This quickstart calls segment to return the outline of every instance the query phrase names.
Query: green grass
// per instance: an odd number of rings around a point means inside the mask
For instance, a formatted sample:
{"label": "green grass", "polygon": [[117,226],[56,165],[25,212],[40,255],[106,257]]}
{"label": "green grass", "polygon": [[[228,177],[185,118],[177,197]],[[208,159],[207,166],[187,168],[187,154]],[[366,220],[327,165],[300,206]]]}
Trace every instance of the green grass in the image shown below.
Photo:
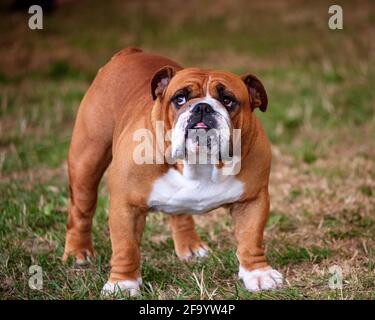
{"label": "green grass", "polygon": [[[110,247],[106,222],[107,197],[100,196],[94,228],[95,243],[98,257],[88,269],[75,268],[72,260],[65,265],[60,261],[63,251],[64,229],[65,217],[64,213],[67,201],[65,188],[52,183],[34,185],[32,189],[26,187],[19,183],[3,184],[0,191],[6,200],[2,204],[0,222],[2,226],[0,235],[2,239],[0,246],[1,256],[1,293],[3,298],[15,297],[14,294],[30,299],[51,298],[77,299],[92,298],[100,298],[99,293],[109,271]],[[142,270],[145,287],[140,299],[155,299],[164,293],[168,299],[173,297],[167,293],[173,290],[178,294],[172,298],[182,299],[186,298],[193,299],[206,298],[214,293],[213,297],[224,297],[228,299],[249,298],[303,298],[297,289],[289,288],[273,293],[250,294],[243,289],[241,284],[235,277],[238,268],[232,241],[228,240],[220,244],[220,250],[214,250],[207,260],[195,263],[182,263],[173,253],[173,244],[170,238],[157,243],[152,241],[152,236],[161,233],[166,223],[164,215],[159,214],[150,215],[144,235],[142,246],[144,254]],[[330,250],[314,247],[310,249],[287,247],[281,252],[271,252],[269,261],[281,267],[307,261],[319,262],[330,255]],[[28,267],[35,264],[42,266],[44,286],[42,291],[28,289],[26,284],[29,278]],[[213,249],[217,245],[208,239],[206,234],[201,234]],[[203,297],[202,290],[198,284],[202,277],[204,282]]]}
{"label": "green grass", "polygon": [[301,263],[305,261],[311,261],[317,263],[321,262],[322,260],[326,259],[331,256],[331,250],[328,248],[322,248],[314,246],[310,248],[290,246],[286,245],[281,252],[276,252],[278,251],[273,252],[270,256],[270,260],[273,261],[277,265],[283,266],[293,264]]}
{"label": "green grass", "polygon": [[[86,269],[76,269],[71,260],[67,265],[62,263],[68,195],[65,161],[75,116],[79,103],[98,70],[114,53],[127,46],[136,46],[166,55],[185,65],[229,70],[240,74],[251,71],[263,81],[269,95],[269,108],[266,113],[257,112],[274,147],[273,168],[270,184],[271,212],[265,235],[265,244],[270,262],[286,276],[287,282],[282,290],[252,294],[246,291],[236,275],[238,270],[231,218],[225,213],[214,213],[198,219],[198,232],[212,249],[210,256],[202,262],[182,263],[175,256],[166,215],[156,214],[149,215],[142,243],[142,274],[145,285],[139,299],[374,299],[374,285],[375,193],[375,141],[375,62],[370,36],[375,29],[372,1],[365,1],[358,6],[349,1],[342,1],[345,14],[345,27],[343,31],[332,31],[327,28],[327,1],[317,1],[312,4],[284,0],[277,5],[242,0],[236,6],[230,1],[192,1],[182,7],[173,1],[165,1],[163,7],[151,1],[85,1],[64,6],[51,15],[45,17],[45,30],[33,32],[26,28],[26,15],[0,12],[0,28],[9,31],[1,37],[6,46],[0,46],[0,215],[0,299],[98,299],[101,287],[107,280],[111,250],[107,222],[108,196],[104,181],[101,191],[93,230],[97,259]],[[28,268],[35,263],[43,268],[44,286],[42,292],[28,288]],[[329,290],[329,267],[335,264],[344,268],[344,287],[342,291]]]}

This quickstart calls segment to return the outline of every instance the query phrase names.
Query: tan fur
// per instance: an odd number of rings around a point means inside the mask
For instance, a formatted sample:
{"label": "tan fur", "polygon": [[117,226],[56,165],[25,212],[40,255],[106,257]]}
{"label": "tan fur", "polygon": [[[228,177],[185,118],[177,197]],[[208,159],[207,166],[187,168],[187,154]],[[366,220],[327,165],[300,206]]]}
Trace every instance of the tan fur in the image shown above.
{"label": "tan fur", "polygon": [[[110,203],[109,223],[113,252],[112,256],[110,282],[128,279],[134,280],[140,277],[140,242],[148,210],[147,201],[154,181],[166,172],[170,166],[166,164],[156,165],[138,165],[133,162],[132,152],[137,144],[132,138],[133,132],[140,128],[154,129],[156,120],[164,120],[166,130],[171,129],[176,118],[176,110],[169,105],[170,97],[177,88],[189,82],[197,96],[206,94],[207,84],[210,94],[214,94],[214,86],[219,82],[229,85],[240,99],[241,105],[232,116],[233,127],[242,129],[242,166],[237,178],[245,184],[245,190],[239,202],[229,205],[234,221],[236,238],[238,242],[237,255],[242,266],[249,270],[267,267],[267,263],[262,246],[264,228],[268,217],[269,207],[268,185],[271,159],[270,145],[251,106],[252,101],[246,86],[241,78],[227,72],[203,70],[190,68],[184,69],[174,62],[164,57],[144,53],[137,49],[127,48],[115,55],[110,62],[101,69],[85,96],[79,108],[68,157],[70,188],[71,193],[64,259],[71,255],[80,260],[94,254],[91,236],[92,221],[95,210],[98,184],[107,167],[111,163],[108,179],[109,183]],[[194,221],[187,211],[187,215],[171,216],[170,221],[176,251],[179,256],[184,256],[188,251],[204,245],[194,230]],[[166,65],[172,67],[177,73],[161,98],[153,101],[151,93],[150,84],[155,72]],[[176,169],[183,170],[179,164]]]}

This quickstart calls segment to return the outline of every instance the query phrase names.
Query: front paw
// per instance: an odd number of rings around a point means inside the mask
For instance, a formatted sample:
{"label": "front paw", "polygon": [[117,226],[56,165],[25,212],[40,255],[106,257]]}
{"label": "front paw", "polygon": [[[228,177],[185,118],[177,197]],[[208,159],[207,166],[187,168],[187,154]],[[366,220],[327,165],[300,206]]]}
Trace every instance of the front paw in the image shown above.
{"label": "front paw", "polygon": [[114,283],[109,282],[109,281],[104,285],[102,290],[101,293],[103,296],[108,296],[115,295],[121,293],[128,294],[133,297],[134,296],[136,296],[140,294],[140,287],[142,284],[142,280],[143,279],[139,278],[136,280],[126,280],[118,281]]}
{"label": "front paw", "polygon": [[275,289],[281,287],[283,281],[283,277],[281,273],[274,269],[270,267],[249,271],[244,268],[241,265],[239,271],[239,276],[243,281],[246,289],[252,292],[257,292],[262,290],[266,290]]}

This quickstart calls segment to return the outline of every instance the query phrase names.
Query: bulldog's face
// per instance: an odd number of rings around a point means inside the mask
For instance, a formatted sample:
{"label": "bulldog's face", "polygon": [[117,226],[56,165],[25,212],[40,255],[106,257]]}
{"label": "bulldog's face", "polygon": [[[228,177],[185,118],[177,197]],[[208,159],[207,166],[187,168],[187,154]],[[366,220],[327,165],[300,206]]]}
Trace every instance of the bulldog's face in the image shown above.
{"label": "bulldog's face", "polygon": [[151,88],[154,99],[159,99],[162,111],[172,130],[171,142],[172,146],[172,157],[176,159],[185,159],[191,154],[195,154],[202,151],[221,159],[227,159],[231,157],[231,135],[232,129],[241,129],[248,124],[251,112],[258,106],[264,112],[267,106],[267,96],[263,86],[257,78],[249,74],[242,77],[223,71],[214,71],[191,68],[184,69],[177,72],[171,67],[165,67],[158,71],[153,78]]}

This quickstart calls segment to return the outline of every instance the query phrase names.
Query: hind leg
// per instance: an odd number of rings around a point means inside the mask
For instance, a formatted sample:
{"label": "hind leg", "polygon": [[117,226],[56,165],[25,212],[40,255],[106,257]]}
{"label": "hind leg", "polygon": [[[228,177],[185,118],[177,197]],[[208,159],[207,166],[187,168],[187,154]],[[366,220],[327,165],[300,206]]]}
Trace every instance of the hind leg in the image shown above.
{"label": "hind leg", "polygon": [[196,234],[194,220],[192,216],[187,214],[180,215],[174,215],[170,216],[170,224],[172,231],[172,235],[174,242],[175,250],[178,257],[182,260],[189,260],[195,257],[205,257],[207,254],[209,249],[207,245],[202,241],[197,233]]}
{"label": "hind leg", "polygon": [[68,212],[68,219],[65,246],[63,260],[66,260],[70,256],[75,257],[77,264],[86,264],[88,256],[94,256],[94,251],[91,232],[92,226],[92,222],[96,207],[98,186],[105,171],[111,160],[111,145],[109,141],[97,139],[89,134],[80,123],[79,118],[74,132],[69,152],[68,161],[69,182],[70,190],[70,200]]}

